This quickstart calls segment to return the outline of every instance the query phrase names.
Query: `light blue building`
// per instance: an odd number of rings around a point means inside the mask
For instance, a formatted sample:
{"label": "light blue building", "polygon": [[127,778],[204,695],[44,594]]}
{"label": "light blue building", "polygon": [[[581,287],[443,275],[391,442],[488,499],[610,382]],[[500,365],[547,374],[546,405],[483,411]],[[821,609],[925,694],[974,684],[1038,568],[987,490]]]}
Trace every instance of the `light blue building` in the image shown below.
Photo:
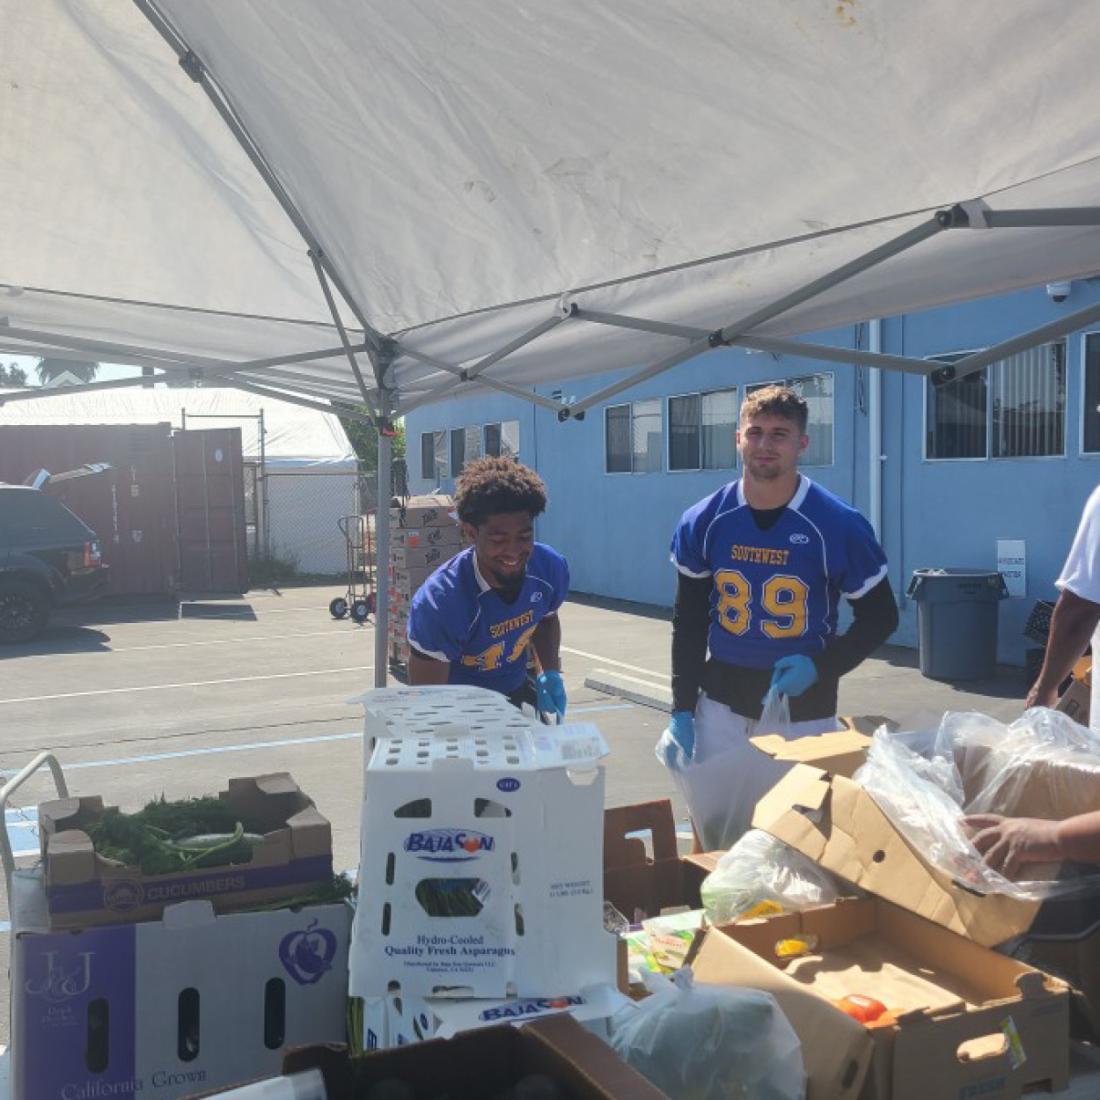
{"label": "light blue building", "polygon": [[[756,385],[783,380],[800,386],[811,407],[810,444],[803,471],[879,522],[902,618],[895,642],[916,645],[916,607],[904,594],[913,569],[936,566],[998,568],[998,559],[1025,557],[1024,591],[1000,604],[999,660],[1022,665],[1027,646],[1022,629],[1035,600],[1055,598],[1054,586],[1085,500],[1100,478],[1100,329],[1078,333],[1012,357],[940,389],[919,376],[726,347],[673,368],[589,411],[583,421],[559,422],[553,413],[504,394],[452,400],[416,410],[406,418],[410,489],[453,488],[454,473],[472,456],[508,451],[538,470],[548,485],[552,505],[539,525],[539,537],[567,554],[574,591],[671,606],[676,578],[667,556],[671,531],[684,508],[737,475],[733,433],[739,401]],[[994,344],[1100,300],[1100,279],[1061,284],[815,335],[817,343],[882,351],[912,357],[953,357]],[[581,400],[619,377],[608,375],[541,390],[547,395]],[[879,457],[880,509],[875,509],[875,451]],[[880,417],[881,446],[873,442]]]}

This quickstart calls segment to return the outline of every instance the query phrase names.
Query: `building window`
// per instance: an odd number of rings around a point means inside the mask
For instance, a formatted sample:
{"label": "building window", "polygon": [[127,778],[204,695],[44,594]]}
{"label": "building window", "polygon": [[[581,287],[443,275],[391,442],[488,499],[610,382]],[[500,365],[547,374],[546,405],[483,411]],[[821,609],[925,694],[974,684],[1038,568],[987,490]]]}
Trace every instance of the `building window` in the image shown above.
{"label": "building window", "polygon": [[484,430],[484,439],[485,455],[490,456],[504,456],[513,458],[518,460],[519,452],[519,421],[507,421],[506,422],[486,424]]}
{"label": "building window", "polygon": [[832,373],[824,372],[809,375],[768,381],[746,386],[746,397],[765,386],[782,385],[792,389],[806,401],[808,412],[807,434],[809,438],[808,447],[799,460],[800,467],[831,466],[834,460],[834,377]]}
{"label": "building window", "polygon": [[605,471],[609,473],[636,473],[657,472],[661,471],[662,430],[661,399],[650,399],[620,405],[608,406],[605,410]]}
{"label": "building window", "polygon": [[732,469],[736,462],[737,390],[733,388],[714,392],[676,396],[668,398],[669,450],[669,470]]}
{"label": "building window", "polygon": [[421,477],[436,484],[448,476],[448,433],[444,430],[421,433]]}
{"label": "building window", "polygon": [[1090,333],[1085,336],[1085,358],[1084,367],[1082,451],[1086,453],[1100,453],[1100,333]]}
{"label": "building window", "polygon": [[455,428],[450,430],[450,462],[452,477],[456,478],[461,474],[465,461],[465,448],[466,432],[464,428]]}
{"label": "building window", "polygon": [[[1065,453],[1065,414],[1066,392],[1065,343],[1059,342],[1035,347],[939,387],[926,380],[926,434],[925,455],[927,459],[1004,458],[1059,456]],[[953,353],[929,358],[946,363],[957,362],[969,353]]]}

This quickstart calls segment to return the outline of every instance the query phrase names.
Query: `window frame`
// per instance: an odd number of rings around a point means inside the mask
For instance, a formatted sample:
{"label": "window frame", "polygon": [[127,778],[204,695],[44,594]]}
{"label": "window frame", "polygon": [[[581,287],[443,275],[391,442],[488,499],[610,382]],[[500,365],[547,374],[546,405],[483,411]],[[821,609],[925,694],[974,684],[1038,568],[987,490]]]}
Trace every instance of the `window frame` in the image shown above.
{"label": "window frame", "polygon": [[[665,414],[665,402],[659,397],[646,397],[624,402],[618,402],[604,406],[604,429],[603,434],[604,476],[642,476],[666,473],[664,437],[667,437]],[[639,470],[635,468],[634,431],[635,404],[644,403],[656,403],[663,441],[659,454],[659,468],[655,470]],[[629,451],[630,470],[608,470],[608,415],[611,409],[627,408],[630,410],[629,417],[630,438]]]}
{"label": "window frame", "polygon": [[[1087,374],[1087,350],[1088,340],[1090,336],[1100,339],[1100,329],[1089,329],[1080,332],[1079,371],[1079,392],[1080,396],[1079,405],[1077,451],[1077,457],[1092,460],[1100,459],[1100,450],[1093,451],[1085,449],[1085,420],[1086,410],[1085,405]],[[1067,385],[1069,372],[1067,368]]]}
{"label": "window frame", "polygon": [[[1063,448],[1060,453],[1036,455],[994,455],[993,394],[994,390],[992,369],[1003,364],[1005,360],[998,360],[982,368],[986,373],[985,431],[986,439],[985,456],[955,457],[929,457],[928,452],[928,424],[930,375],[924,375],[922,397],[922,463],[961,463],[1064,460],[1069,457],[1069,394],[1071,373],[1068,336],[1043,342],[1037,347],[1044,347],[1063,344],[1063,361],[1065,376],[1065,390],[1062,413],[1062,436]],[[923,356],[924,361],[948,364],[980,351],[985,351],[987,346],[955,351],[945,351]],[[1083,454],[1084,428],[1084,393],[1086,345],[1082,338],[1081,349],[1081,414],[1078,419],[1079,427],[1078,454]],[[1086,453],[1100,456],[1100,451]]]}
{"label": "window frame", "polygon": [[[664,430],[666,438],[664,452],[664,472],[671,474],[688,474],[712,471],[717,472],[736,472],[740,465],[737,445],[733,445],[733,465],[708,467],[702,464],[703,454],[703,400],[707,397],[716,394],[733,393],[738,418],[742,398],[739,398],[743,386],[733,385],[671,394],[666,396],[664,406]],[[696,397],[700,400],[700,418],[697,426],[698,436],[698,465],[693,467],[672,467],[672,428],[671,405],[672,400]],[[738,429],[739,421],[735,420],[733,427],[735,433]]]}

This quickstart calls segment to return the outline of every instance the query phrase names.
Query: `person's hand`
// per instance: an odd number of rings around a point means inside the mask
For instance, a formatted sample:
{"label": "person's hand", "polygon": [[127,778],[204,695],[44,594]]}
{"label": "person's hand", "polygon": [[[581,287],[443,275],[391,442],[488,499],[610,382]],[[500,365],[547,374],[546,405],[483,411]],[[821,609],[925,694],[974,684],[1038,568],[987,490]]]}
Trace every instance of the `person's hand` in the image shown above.
{"label": "person's hand", "polygon": [[564,719],[566,708],[566,694],[562,674],[556,670],[546,670],[537,677],[536,682],[537,695],[536,708],[540,714],[548,719],[556,716],[558,723]]}
{"label": "person's hand", "polygon": [[1040,689],[1038,681],[1031,689],[1026,697],[1024,707],[1028,709],[1035,707],[1054,707],[1057,702],[1058,697],[1056,688],[1050,688]]}
{"label": "person's hand", "polygon": [[682,760],[691,761],[694,756],[695,738],[694,717],[691,711],[673,711],[663,739],[666,743],[665,750],[665,763],[671,770],[676,768]]}
{"label": "person's hand", "polygon": [[972,843],[983,856],[986,864],[1008,878],[1013,878],[1024,864],[1055,861],[1061,858],[1058,836],[1059,822],[1039,819],[1023,818],[1008,818],[994,814],[976,814],[963,817],[963,825],[970,833]]}
{"label": "person's hand", "polygon": [[773,673],[769,690],[791,698],[799,697],[818,680],[818,671],[812,659],[804,655],[797,654],[778,659],[773,667]]}

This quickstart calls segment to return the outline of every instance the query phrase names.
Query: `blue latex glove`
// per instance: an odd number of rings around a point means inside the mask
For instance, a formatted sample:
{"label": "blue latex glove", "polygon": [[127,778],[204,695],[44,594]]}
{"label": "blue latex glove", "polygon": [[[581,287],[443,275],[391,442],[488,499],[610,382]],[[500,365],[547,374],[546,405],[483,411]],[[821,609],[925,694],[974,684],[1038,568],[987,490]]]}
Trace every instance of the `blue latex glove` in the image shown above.
{"label": "blue latex glove", "polygon": [[810,657],[797,654],[781,658],[775,662],[769,690],[793,698],[800,696],[818,680],[818,672],[815,664]]}
{"label": "blue latex glove", "polygon": [[[693,759],[695,743],[695,732],[693,711],[676,711],[671,714],[668,731],[672,738],[682,751],[685,758],[689,761]],[[668,757],[675,753],[674,746],[669,746]],[[671,758],[668,762],[669,767],[675,766]]]}
{"label": "blue latex glove", "polygon": [[549,719],[555,716],[559,723],[564,719],[566,708],[566,694],[562,674],[556,670],[546,670],[538,676],[536,681],[537,695],[536,708],[543,717]]}

